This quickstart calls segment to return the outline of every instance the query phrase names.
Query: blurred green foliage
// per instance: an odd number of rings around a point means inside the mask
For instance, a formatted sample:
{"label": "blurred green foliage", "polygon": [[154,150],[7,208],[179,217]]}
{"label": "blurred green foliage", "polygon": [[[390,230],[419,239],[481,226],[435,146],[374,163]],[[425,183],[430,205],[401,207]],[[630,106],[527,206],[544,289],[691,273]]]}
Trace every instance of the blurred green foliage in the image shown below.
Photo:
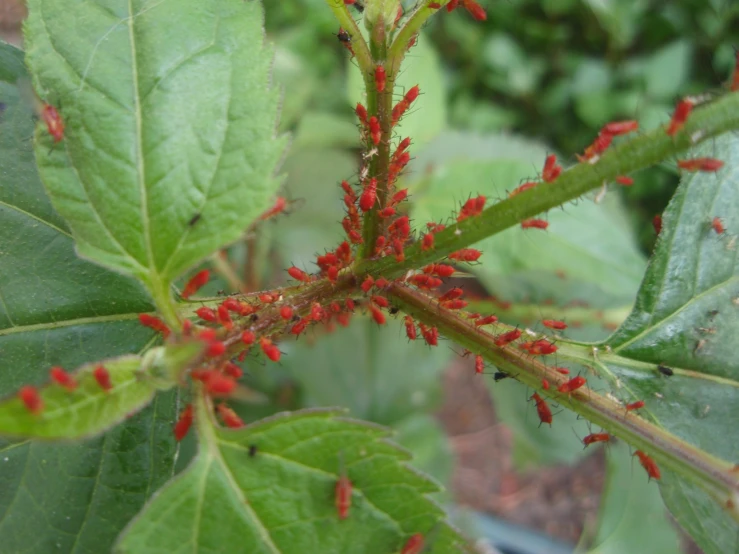
{"label": "blurred green foliage", "polygon": [[[645,129],[668,120],[676,99],[682,96],[719,90],[733,68],[734,48],[739,46],[739,2],[724,0],[489,0],[482,2],[490,16],[484,24],[474,21],[462,10],[435,18],[424,32],[438,54],[445,72],[450,127],[487,133],[506,130],[543,141],[571,160],[591,142],[601,125],[613,119],[636,118]],[[291,129],[305,111],[330,112],[351,122],[351,109],[346,99],[346,52],[334,36],[338,29],[323,0],[284,0],[265,3],[268,31],[282,50],[277,61],[278,78],[286,85],[284,126]],[[674,168],[664,166],[636,175],[636,186],[623,191],[644,251],[650,250],[653,237],[650,220],[664,208],[678,181]],[[406,8],[415,2],[405,1]]]}

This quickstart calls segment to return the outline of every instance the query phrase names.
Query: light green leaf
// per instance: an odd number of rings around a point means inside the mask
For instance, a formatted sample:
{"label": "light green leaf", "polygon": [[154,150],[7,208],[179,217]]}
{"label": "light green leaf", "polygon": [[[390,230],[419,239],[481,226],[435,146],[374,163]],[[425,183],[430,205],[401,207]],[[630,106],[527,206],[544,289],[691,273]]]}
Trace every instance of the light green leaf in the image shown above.
{"label": "light green leaf", "polygon": [[[55,207],[70,225],[80,253],[91,260],[141,279],[158,298],[165,294],[172,280],[209,254],[235,239],[270,203],[279,183],[273,174],[286,142],[275,138],[278,92],[268,87],[272,52],[264,44],[261,3],[236,0],[185,0],[178,2],[99,0],[81,4],[60,3],[53,0],[31,0],[26,28],[27,57],[37,91],[44,99],[60,107],[67,126],[64,140],[50,150],[50,138],[40,126],[37,133],[37,154],[41,175]],[[202,216],[195,226],[188,225],[195,214]]]}
{"label": "light green leaf", "polygon": [[[600,361],[621,385],[620,395],[632,400],[641,398],[646,401],[649,415],[671,432],[704,450],[731,463],[739,459],[739,438],[735,419],[739,396],[739,363],[736,355],[739,333],[739,271],[736,234],[739,230],[739,139],[729,134],[695,151],[691,155],[717,157],[725,162],[725,168],[716,173],[687,174],[663,216],[663,227],[633,311],[624,324],[605,344],[612,351],[603,355]],[[722,507],[699,490],[668,473],[662,481],[662,494],[673,514],[707,553],[734,552],[739,546],[739,526]],[[710,226],[714,217],[720,217],[726,230],[720,236]],[[673,368],[674,376],[666,377],[657,372],[657,363]]]}
{"label": "light green leaf", "polygon": [[[142,553],[189,552],[274,553],[340,552],[344,554],[372,552],[397,552],[412,533],[427,533],[436,525],[440,525],[430,552],[459,553],[465,549],[462,539],[443,522],[444,512],[424,495],[438,490],[427,478],[412,471],[402,463],[409,458],[403,451],[382,439],[388,434],[383,428],[339,417],[334,411],[305,411],[274,417],[237,431],[201,429],[201,451],[189,468],[164,488],[127,528],[116,545],[115,553]],[[340,521],[335,504],[335,491],[342,463],[353,486],[349,518]]]}
{"label": "light green leaf", "polygon": [[[134,281],[76,257],[72,239],[63,220],[54,212],[38,178],[30,140],[34,128],[30,107],[19,101],[18,89],[0,82],[0,101],[7,107],[0,118],[0,167],[4,168],[0,188],[0,396],[13,395],[21,385],[46,383],[51,364],[74,368],[88,362],[141,351],[151,340],[154,333],[138,324],[137,313],[153,309],[142,287]],[[178,410],[175,393],[158,394],[150,406],[101,437],[75,445],[0,440],[0,489],[0,533],[3,551],[42,554],[53,552],[85,553],[107,551],[118,533],[156,489],[172,476],[176,449],[171,426]]]}

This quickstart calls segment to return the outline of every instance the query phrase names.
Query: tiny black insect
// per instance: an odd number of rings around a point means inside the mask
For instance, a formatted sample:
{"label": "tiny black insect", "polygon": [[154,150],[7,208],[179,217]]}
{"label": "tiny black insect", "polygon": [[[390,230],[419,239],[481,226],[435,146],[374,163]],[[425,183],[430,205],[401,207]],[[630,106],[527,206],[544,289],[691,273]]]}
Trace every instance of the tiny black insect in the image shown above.
{"label": "tiny black insect", "polygon": [[510,377],[510,375],[504,372],[499,371],[494,373],[494,379],[496,382],[506,378]]}
{"label": "tiny black insect", "polygon": [[259,318],[258,314],[252,314],[250,319],[251,319],[252,322],[256,322]]}
{"label": "tiny black insect", "polygon": [[398,313],[399,312],[399,308],[394,306],[389,309],[389,314],[394,315]]}
{"label": "tiny black insect", "polygon": [[258,449],[257,445],[253,444],[250,444],[248,448],[249,457],[253,458],[256,454]]}
{"label": "tiny black insect", "polygon": [[674,375],[674,371],[670,368],[666,366],[660,364],[659,366],[658,364],[658,371],[664,375],[669,377]]}
{"label": "tiny black insect", "polygon": [[359,0],[357,0],[353,5],[357,10],[359,13],[363,13],[365,8],[363,3]]}
{"label": "tiny black insect", "polygon": [[338,39],[342,42],[346,43],[350,43],[352,39],[351,40],[351,35],[345,30],[344,29],[340,29],[338,34],[337,35]]}
{"label": "tiny black insect", "polygon": [[292,316],[292,321],[296,322],[301,320],[301,316],[300,316],[296,314]]}
{"label": "tiny black insect", "polygon": [[201,216],[201,214],[199,213],[197,213],[189,220],[188,225],[192,227],[193,226],[200,220]]}

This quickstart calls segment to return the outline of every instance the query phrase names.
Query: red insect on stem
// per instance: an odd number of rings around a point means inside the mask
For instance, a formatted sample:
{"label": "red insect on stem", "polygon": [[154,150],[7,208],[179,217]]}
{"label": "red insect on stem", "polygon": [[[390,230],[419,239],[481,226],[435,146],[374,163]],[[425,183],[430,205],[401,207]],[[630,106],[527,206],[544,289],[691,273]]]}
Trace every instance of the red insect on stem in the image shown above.
{"label": "red insect on stem", "polygon": [[384,314],[381,309],[373,304],[369,304],[369,308],[373,319],[378,325],[383,325],[387,322]]}
{"label": "red insect on stem", "polygon": [[456,260],[462,262],[474,262],[478,260],[483,253],[478,250],[465,248],[449,254],[449,259]]}
{"label": "red insect on stem", "polygon": [[562,166],[558,165],[555,155],[548,155],[545,161],[544,167],[542,173],[542,178],[545,182],[550,183],[554,182],[558,178],[562,171]]}
{"label": "red insect on stem", "polygon": [[363,212],[367,212],[373,207],[376,202],[377,196],[377,179],[372,177],[366,185],[361,195],[359,205]]}
{"label": "red insect on stem", "polygon": [[178,419],[173,429],[174,435],[177,442],[181,441],[187,434],[193,422],[193,406],[188,403],[180,414]]}
{"label": "red insect on stem", "polygon": [[484,21],[487,19],[487,15],[484,9],[474,0],[461,0],[463,5],[474,19],[478,21]]}
{"label": "red insect on stem", "polygon": [[267,210],[260,216],[259,220],[266,220],[279,214],[284,211],[287,205],[287,199],[284,197],[278,197],[272,207]]}
{"label": "red insect on stem", "polygon": [[422,251],[430,250],[434,248],[434,235],[431,233],[427,233],[423,235],[422,240],[421,247]]}
{"label": "red insect on stem", "polygon": [[378,92],[384,92],[386,84],[386,73],[385,69],[383,65],[377,65],[375,69],[374,75],[376,87]]}
{"label": "red insect on stem", "polygon": [[568,368],[562,367],[554,367],[553,369],[557,372],[563,375],[569,375],[570,371]]}
{"label": "red insect on stem", "polygon": [[346,31],[342,28],[340,28],[337,37],[341,44],[351,53],[351,58],[355,58],[355,54],[351,45],[352,39],[351,35]]}
{"label": "red insect on stem", "polygon": [[164,338],[167,338],[171,332],[169,328],[162,320],[157,317],[146,314],[139,314],[139,320],[142,325],[150,328],[162,334]]}
{"label": "red insect on stem", "polygon": [[44,122],[50,135],[51,135],[55,144],[64,139],[64,123],[59,113],[56,108],[46,103],[41,110],[41,118]]}
{"label": "red insect on stem", "polygon": [[293,314],[293,308],[289,306],[282,306],[280,309],[280,317],[285,320],[289,320],[292,318]]}
{"label": "red insect on stem", "polygon": [[427,6],[430,9],[437,10],[441,8],[441,4],[437,2],[429,2]]}
{"label": "red insect on stem", "polygon": [[536,182],[526,182],[519,186],[507,195],[511,198],[525,191],[534,188],[539,184]]}
{"label": "red insect on stem", "polygon": [[650,479],[660,480],[661,476],[660,470],[655,462],[648,455],[638,449],[634,454],[639,458],[640,463],[647,473]]}
{"label": "red insect on stem", "polygon": [[549,223],[545,220],[533,218],[534,219],[528,219],[521,222],[521,227],[524,229],[535,228],[545,230],[548,228]]}
{"label": "red insect on stem", "polygon": [[418,532],[410,537],[401,550],[401,554],[419,554],[424,550],[425,541],[423,535]]}
{"label": "red insect on stem", "polygon": [[209,280],[210,275],[209,270],[206,269],[201,271],[196,274],[188,281],[183,289],[181,294],[182,298],[187,299],[205,285]]}
{"label": "red insect on stem", "polygon": [[541,424],[548,423],[550,427],[553,419],[551,410],[546,401],[537,393],[533,393],[530,399],[534,399],[536,406],[537,411]]}
{"label": "red insect on stem", "polygon": [[379,121],[376,116],[372,116],[369,120],[368,124],[370,132],[370,136],[373,144],[378,145],[381,139],[381,127]]}
{"label": "red insect on stem", "polygon": [[485,366],[484,359],[481,355],[476,355],[475,360],[475,370],[477,374],[482,374],[484,371]]}
{"label": "red insect on stem", "polygon": [[480,195],[477,197],[468,199],[463,206],[457,218],[457,221],[462,221],[467,218],[480,215],[484,209],[486,201],[486,196]]}
{"label": "red insect on stem", "polygon": [[479,318],[475,320],[474,325],[477,327],[494,324],[498,321],[497,316],[493,315],[484,316]]}
{"label": "red insect on stem", "polygon": [[558,392],[565,394],[570,394],[576,390],[580,388],[586,384],[586,379],[581,376],[577,376],[561,384],[558,388]]}
{"label": "red insect on stem", "polygon": [[714,231],[719,235],[724,233],[725,232],[725,228],[723,224],[723,223],[719,217],[714,217],[712,220],[711,225]]}
{"label": "red insect on stem", "polygon": [[357,103],[355,110],[355,114],[356,113],[360,121],[365,127],[368,126],[368,113],[366,108],[361,103]]}
{"label": "red insect on stem", "polygon": [[110,391],[113,387],[109,373],[104,366],[100,365],[101,366],[97,366],[93,372],[94,377],[99,386],[106,392]]}
{"label": "red insect on stem", "polygon": [[705,158],[696,158],[684,160],[678,160],[677,164],[679,168],[687,171],[694,172],[700,171],[705,172],[715,172],[723,167],[724,163],[723,161],[717,159],[704,157]]}
{"label": "red insect on stem", "polygon": [[565,330],[569,326],[565,322],[557,320],[546,319],[542,320],[542,324],[546,327],[557,330]]}
{"label": "red insect on stem", "polygon": [[626,405],[626,411],[628,412],[638,410],[644,407],[646,403],[642,400],[638,400],[640,401],[633,402]]}
{"label": "red insect on stem", "polygon": [[210,307],[204,306],[194,311],[198,316],[205,321],[216,323],[217,319],[216,313]]}
{"label": "red insect on stem", "polygon": [[269,339],[263,336],[260,340],[260,346],[265,355],[273,362],[278,362],[281,357],[281,353],[278,347]]}
{"label": "red insect on stem", "polygon": [[77,389],[78,384],[74,378],[60,367],[55,366],[50,369],[50,377],[52,381],[70,391]]}
{"label": "red insect on stem", "polygon": [[495,344],[500,347],[505,346],[515,341],[520,338],[522,333],[519,329],[515,329],[497,336],[495,340]]}
{"label": "red insect on stem", "polygon": [[615,136],[627,134],[638,130],[640,124],[635,120],[626,120],[624,121],[610,122],[603,127],[601,132]]}
{"label": "red insect on stem", "polygon": [[236,429],[244,427],[245,425],[243,421],[233,410],[224,404],[220,402],[216,407],[218,414],[226,427]]}
{"label": "red insect on stem", "polygon": [[41,413],[44,408],[44,403],[36,388],[30,385],[25,385],[19,389],[17,396],[23,403],[26,409],[31,413],[36,415]]}
{"label": "red insect on stem", "polygon": [[684,99],[679,102],[673,114],[669,125],[666,131],[669,136],[673,136],[682,129],[693,108],[694,104],[692,100],[688,99]]}
{"label": "red insect on stem", "polygon": [[311,276],[304,271],[292,265],[287,271],[290,276],[294,279],[298,281],[307,283],[311,281]]}
{"label": "red insect on stem", "polygon": [[415,323],[413,319],[410,315],[406,315],[404,321],[405,328],[406,330],[406,334],[409,340],[416,340],[417,334]]}
{"label": "red insect on stem", "polygon": [[623,186],[632,186],[634,183],[634,179],[628,176],[617,176],[615,180],[619,184]]}
{"label": "red insect on stem", "polygon": [[584,437],[582,441],[585,447],[595,443],[602,442],[607,442],[611,439],[611,435],[607,433],[593,433],[595,434],[590,434]]}
{"label": "red insect on stem", "polygon": [[451,289],[438,298],[440,302],[452,300],[462,297],[464,294],[464,290],[458,287],[456,287]]}
{"label": "red insect on stem", "polygon": [[393,107],[392,114],[392,126],[395,126],[414,101],[418,98],[420,91],[419,87],[417,85],[408,90],[408,91],[400,101]]}
{"label": "red insect on stem", "polygon": [[256,337],[255,333],[249,330],[247,330],[242,333],[241,340],[245,345],[250,346],[256,341]]}

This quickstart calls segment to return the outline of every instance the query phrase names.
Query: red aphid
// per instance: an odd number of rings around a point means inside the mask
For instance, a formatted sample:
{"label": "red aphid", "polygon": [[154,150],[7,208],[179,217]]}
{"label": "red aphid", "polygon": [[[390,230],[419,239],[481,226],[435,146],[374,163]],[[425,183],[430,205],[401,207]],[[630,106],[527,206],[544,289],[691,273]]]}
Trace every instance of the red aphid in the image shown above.
{"label": "red aphid", "polygon": [[682,160],[678,160],[677,164],[679,168],[687,171],[694,172],[700,171],[707,172],[715,172],[723,167],[724,163],[723,161],[717,159],[704,157],[705,158],[697,158]]}
{"label": "red aphid", "polygon": [[624,186],[632,186],[634,183],[634,179],[628,176],[617,176],[615,180],[616,180],[616,182]]}
{"label": "red aphid", "polygon": [[374,280],[372,276],[367,276],[360,286],[360,287],[366,294],[372,288],[374,284]]}
{"label": "red aphid", "polygon": [[580,388],[586,384],[586,379],[581,376],[577,376],[561,384],[558,388],[558,392],[565,394],[569,394]]}
{"label": "red aphid", "polygon": [[657,235],[659,235],[662,229],[662,219],[661,215],[658,214],[653,217],[652,223],[655,231]]}
{"label": "red aphid", "polygon": [[280,309],[280,317],[285,320],[289,320],[292,318],[293,314],[293,308],[289,306],[282,306]]}
{"label": "red aphid", "polygon": [[467,301],[460,299],[456,299],[454,300],[450,300],[440,303],[440,307],[450,310],[459,310],[464,308],[468,305]]}
{"label": "red aphid", "polygon": [[260,340],[260,346],[265,355],[273,362],[278,362],[281,357],[281,353],[278,347],[269,339],[263,336]]}
{"label": "red aphid", "polygon": [[310,320],[306,318],[304,318],[299,321],[291,328],[290,333],[299,336],[304,331]]}
{"label": "red aphid", "polygon": [[462,297],[464,294],[464,290],[458,287],[456,287],[451,289],[438,298],[440,302],[456,299]]}
{"label": "red aphid", "polygon": [[355,114],[356,113],[360,121],[364,126],[368,126],[368,113],[365,107],[361,103],[357,103],[355,110]]}
{"label": "red aphid", "polygon": [[310,319],[314,321],[321,321],[324,316],[324,311],[322,307],[319,302],[314,302],[311,307]]}
{"label": "red aphid", "polygon": [[486,201],[486,196],[480,195],[477,197],[468,199],[462,207],[456,221],[462,221],[468,218],[480,215],[484,208]]}
{"label": "red aphid", "polygon": [[78,384],[74,378],[60,367],[55,366],[50,369],[50,377],[52,381],[70,391],[77,389]]}
{"label": "red aphid", "polygon": [[542,379],[542,387],[544,390],[548,390],[550,389],[550,385],[548,381],[546,379]]}
{"label": "red aphid", "polygon": [[245,426],[244,422],[241,419],[233,410],[224,404],[220,402],[216,407],[218,414],[227,428],[237,429]]}
{"label": "red aphid", "polygon": [[19,389],[17,396],[23,403],[26,409],[33,414],[39,414],[43,411],[44,407],[43,401],[36,388],[30,385],[25,385]]}
{"label": "red aphid", "polygon": [[666,132],[670,136],[674,136],[677,132],[681,130],[690,114],[692,111],[694,105],[692,100],[688,99],[684,99],[679,102],[673,114],[669,125]]}
{"label": "red aphid", "polygon": [[389,305],[387,298],[375,295],[374,295],[372,296],[371,297],[371,301],[378,306],[383,308],[387,308]]}
{"label": "red aphid", "polygon": [[422,334],[426,343],[430,346],[438,346],[438,330],[436,327],[426,328],[425,326],[421,326]]}
{"label": "red aphid", "polygon": [[639,126],[638,121],[634,120],[626,120],[624,121],[610,122],[603,127],[601,132],[615,136],[627,134],[638,130]]}
{"label": "red aphid", "polygon": [[556,320],[544,319],[546,320],[542,320],[542,324],[546,327],[557,330],[562,330],[567,329],[568,325],[565,322]]}
{"label": "red aphid", "polygon": [[441,8],[441,4],[437,2],[428,2],[430,3],[426,6],[430,9],[437,10]]}
{"label": "red aphid", "polygon": [[209,307],[204,306],[194,311],[198,316],[205,321],[216,323],[217,321],[217,317],[215,312]]}
{"label": "red aphid", "polygon": [[260,216],[260,220],[265,220],[277,215],[285,210],[287,203],[287,199],[284,197],[278,197],[272,207],[267,210]]}
{"label": "red aphid", "polygon": [[568,368],[562,367],[554,367],[553,369],[557,372],[563,375],[569,375],[570,371]]}
{"label": "red aphid", "polygon": [[222,341],[214,340],[209,342],[205,352],[205,356],[209,357],[214,358],[218,357],[224,354],[226,350],[226,346]]}
{"label": "red aphid", "polygon": [[240,379],[243,375],[243,370],[237,365],[229,361],[223,366],[223,371],[229,376],[235,379]]}
{"label": "red aphid", "polygon": [[381,309],[374,305],[375,304],[370,304],[369,307],[373,320],[379,325],[383,325],[387,322],[384,314]]}
{"label": "red aphid", "polygon": [[408,189],[401,189],[393,195],[389,204],[395,206],[406,199],[408,195]]}
{"label": "red aphid", "polygon": [[379,277],[375,282],[375,287],[381,289],[385,288],[390,284],[388,280],[383,277]]}
{"label": "red aphid", "polygon": [[98,384],[103,390],[107,392],[113,388],[109,372],[101,365],[97,366],[93,372],[93,376]]}
{"label": "red aphid", "polygon": [[233,328],[233,323],[231,319],[230,314],[227,308],[222,304],[217,307],[217,318],[219,323],[224,327],[229,330]]}
{"label": "red aphid", "polygon": [[523,229],[534,228],[545,230],[548,228],[548,222],[544,220],[540,219],[532,218],[533,219],[528,219],[521,222],[521,226]]}
{"label": "red aphid", "polygon": [[377,65],[375,69],[375,75],[374,73],[376,87],[378,92],[384,92],[386,84],[386,73],[385,69],[383,65]]}
{"label": "red aphid", "polygon": [[256,337],[255,333],[249,330],[247,330],[242,333],[241,340],[245,345],[250,346],[255,342],[256,338]]}
{"label": "red aphid", "polygon": [[287,271],[290,276],[294,279],[301,282],[310,282],[311,278],[306,272],[292,265]]}
{"label": "red aphid", "polygon": [[423,551],[425,542],[423,535],[418,532],[410,537],[401,550],[401,554],[419,554]]}
{"label": "red aphid", "polygon": [[545,182],[550,183],[554,182],[558,178],[562,171],[562,166],[558,165],[555,155],[548,155],[545,161],[544,168],[543,167],[542,177]]}
{"label": "red aphid", "polygon": [[373,207],[376,202],[377,196],[377,179],[372,177],[365,186],[361,196],[360,197],[359,206],[363,212],[367,212]]}
{"label": "red aphid", "polygon": [[181,413],[173,429],[174,435],[177,442],[181,441],[187,434],[193,422],[193,407],[191,404],[187,404]]}
{"label": "red aphid", "polygon": [[511,198],[525,191],[534,188],[539,184],[536,182],[526,182],[521,185],[515,189],[510,193],[509,193],[508,197]]}
{"label": "red aphid", "polygon": [[584,437],[582,441],[585,447],[595,443],[602,442],[607,442],[611,439],[611,435],[607,433],[593,433],[595,434],[590,434]]}
{"label": "red aphid", "polygon": [[645,406],[645,402],[643,400],[639,400],[632,403],[627,404],[626,407],[626,411],[628,412],[638,410],[644,407]]}
{"label": "red aphid", "polygon": [[369,120],[368,124],[372,141],[376,145],[378,145],[381,139],[381,129],[379,121],[376,116],[372,116]]}
{"label": "red aphid", "polygon": [[41,118],[44,122],[50,135],[52,136],[55,143],[60,142],[64,137],[64,123],[59,113],[55,107],[45,104],[41,110]]}
{"label": "red aphid", "polygon": [[482,374],[484,371],[485,366],[484,362],[484,358],[480,355],[476,355],[475,360],[475,370],[477,374]]}
{"label": "red aphid", "polygon": [[472,16],[475,20],[482,21],[487,20],[487,15],[484,9],[474,0],[461,0],[463,5]]}
{"label": "red aphid", "polygon": [[341,475],[336,483],[335,492],[335,502],[339,519],[343,520],[347,518],[349,514],[349,510],[351,506],[352,490],[352,484],[346,475]]}
{"label": "red aphid", "polygon": [[277,302],[279,299],[279,295],[275,295],[267,293],[263,293],[258,295],[259,300],[263,303],[266,304],[271,304]]}
{"label": "red aphid", "polygon": [[515,329],[497,336],[495,340],[495,344],[500,347],[506,346],[511,343],[520,338],[522,333],[519,329]]}
{"label": "red aphid", "polygon": [[535,400],[537,412],[541,423],[548,423],[551,427],[552,419],[552,413],[546,401],[537,393],[533,393],[531,399]]}
{"label": "red aphid", "polygon": [[661,474],[659,469],[655,462],[646,454],[638,449],[634,454],[639,458],[640,463],[647,473],[650,479],[660,480]]}
{"label": "red aphid", "polygon": [[422,251],[430,250],[434,248],[434,235],[431,233],[423,234],[421,247]]}
{"label": "red aphid", "polygon": [[154,330],[162,334],[165,339],[170,335],[170,330],[168,326],[159,318],[148,314],[139,314],[139,320],[141,324]]}
{"label": "red aphid", "polygon": [[406,315],[404,322],[407,336],[409,340],[416,340],[417,336],[417,333],[414,320],[410,315]]}
{"label": "red aphid", "polygon": [[711,225],[714,231],[719,235],[724,233],[725,229],[723,223],[720,218],[716,217],[715,216],[712,220]]}
{"label": "red aphid", "polygon": [[356,57],[354,52],[351,44],[352,40],[351,35],[347,31],[340,27],[338,34],[337,32],[337,37],[341,43],[351,54],[351,58]]}
{"label": "red aphid", "polygon": [[493,315],[488,315],[475,320],[474,325],[478,327],[481,326],[489,325],[497,322],[498,320],[497,316]]}
{"label": "red aphid", "polygon": [[448,257],[454,260],[466,262],[474,262],[478,260],[483,253],[478,250],[467,248],[451,253]]}
{"label": "red aphid", "polygon": [[209,270],[206,269],[199,272],[195,275],[188,281],[183,289],[181,294],[182,298],[188,299],[191,295],[195,293],[209,281],[209,277],[210,275]]}
{"label": "red aphid", "polygon": [[458,7],[460,0],[450,0],[446,7],[448,12],[449,13]]}
{"label": "red aphid", "polygon": [[[557,346],[554,344],[544,339],[540,339],[529,343],[525,343],[527,349],[530,354],[535,355],[548,355],[553,353],[557,351]],[[524,348],[524,345],[521,345],[521,348]]]}
{"label": "red aphid", "polygon": [[395,125],[418,97],[420,93],[419,87],[417,85],[408,90],[408,91],[403,98],[393,107],[392,114],[392,125]]}
{"label": "red aphid", "polygon": [[436,275],[443,278],[447,278],[452,276],[456,271],[454,267],[449,265],[443,264],[430,264],[429,268],[431,274]]}

